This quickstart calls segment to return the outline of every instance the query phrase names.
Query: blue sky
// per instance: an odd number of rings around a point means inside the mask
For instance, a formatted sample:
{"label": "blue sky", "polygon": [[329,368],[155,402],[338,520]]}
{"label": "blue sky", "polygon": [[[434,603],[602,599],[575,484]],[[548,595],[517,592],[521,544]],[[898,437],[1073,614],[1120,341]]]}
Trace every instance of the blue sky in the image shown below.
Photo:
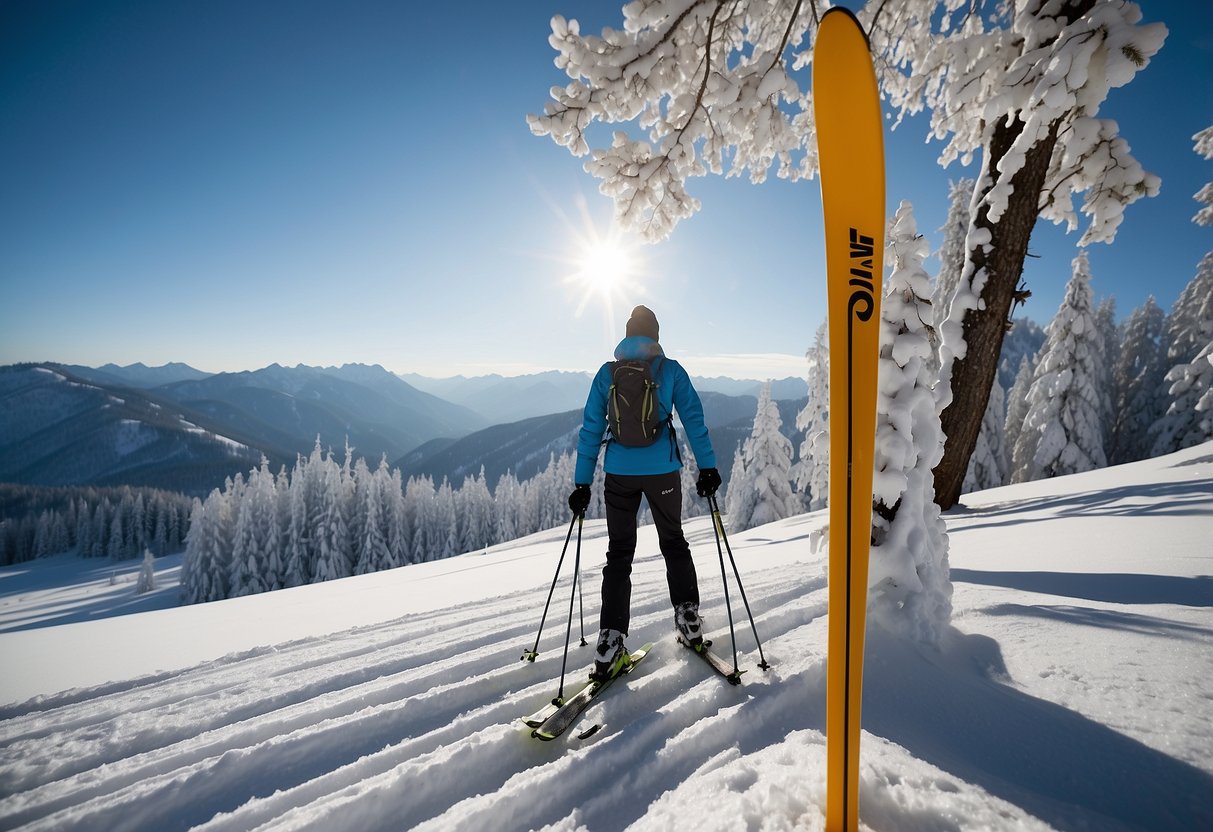
{"label": "blue sky", "polygon": [[[644,276],[635,291],[606,301],[568,281],[588,240],[609,231],[611,205],[568,151],[530,133],[524,117],[543,108],[549,87],[567,80],[552,64],[548,20],[558,12],[594,30],[621,22],[618,3],[563,0],[444,3],[228,2],[201,3],[16,0],[0,5],[0,363],[47,360],[88,364],[183,361],[210,372],[270,365],[378,363],[394,371],[442,375],[592,369],[608,358],[633,304],[648,303],[661,320],[663,345],[694,374],[761,377],[803,374],[803,356],[825,311],[818,183],[703,179],[689,185],[705,206],[666,242],[641,249]],[[1093,246],[1091,260],[1097,296],[1115,295],[1121,317],[1152,293],[1168,309],[1213,241],[1213,230],[1192,226],[1193,193],[1213,176],[1213,164],[1193,154],[1190,136],[1213,121],[1213,3],[1145,2],[1146,20],[1164,20],[1171,30],[1165,48],[1129,87],[1114,91],[1102,115],[1117,119],[1138,160],[1163,179],[1161,196],[1132,205],[1114,246]],[[947,207],[947,183],[967,171],[939,168],[920,122],[887,134],[889,211],[908,198],[934,249]],[[1044,325],[1053,316],[1069,273],[1077,236],[1043,223],[1035,231],[1026,278],[1033,295],[1025,312]]]}

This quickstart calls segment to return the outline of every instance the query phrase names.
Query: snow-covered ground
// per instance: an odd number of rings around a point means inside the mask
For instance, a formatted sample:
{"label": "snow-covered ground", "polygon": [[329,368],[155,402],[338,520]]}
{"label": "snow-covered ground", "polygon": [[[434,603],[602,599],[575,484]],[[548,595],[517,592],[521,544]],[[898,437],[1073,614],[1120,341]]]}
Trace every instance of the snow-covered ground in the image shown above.
{"label": "snow-covered ground", "polygon": [[[347,580],[186,608],[170,608],[172,575],[137,614],[105,616],[132,602],[133,584],[62,561],[0,571],[0,827],[57,830],[183,829],[450,830],[774,830],[823,828],[826,607],[825,557],[810,542],[825,516],[811,513],[730,537],[772,670],[762,673],[748,628],[738,630],[745,684],[732,688],[674,642],[661,565],[651,527],[641,534],[630,644],[656,641],[654,654],[584,715],[580,727],[602,724],[595,736],[540,744],[516,721],[556,693],[571,584],[562,579],[535,664],[518,660],[532,642],[566,529],[556,529],[484,552]],[[865,686],[861,822],[874,830],[1047,829],[1213,830],[1213,443],[1156,460],[970,495],[949,517],[956,628],[940,652],[870,632]],[[689,523],[710,629],[728,653],[719,566],[708,521]],[[595,628],[595,574],[603,562],[603,528],[586,526],[587,628]],[[570,659],[574,684],[591,661],[575,634]],[[74,589],[52,589],[54,570],[77,570]]]}

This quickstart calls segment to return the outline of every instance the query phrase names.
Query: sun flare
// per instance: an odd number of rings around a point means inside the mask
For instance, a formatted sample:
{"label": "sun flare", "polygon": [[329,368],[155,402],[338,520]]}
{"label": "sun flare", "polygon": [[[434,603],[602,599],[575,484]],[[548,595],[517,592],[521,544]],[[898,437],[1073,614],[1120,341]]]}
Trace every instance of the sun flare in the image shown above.
{"label": "sun flare", "polygon": [[643,268],[643,260],[636,247],[629,238],[613,229],[605,234],[595,232],[591,227],[590,231],[574,236],[567,260],[571,268],[565,279],[576,298],[576,315],[580,316],[588,307],[601,308],[612,326],[615,305],[622,299],[627,299],[636,293]]}
{"label": "sun flare", "polygon": [[609,297],[617,289],[624,285],[633,268],[631,255],[618,241],[602,240],[589,245],[581,256],[580,267],[577,276],[584,287]]}

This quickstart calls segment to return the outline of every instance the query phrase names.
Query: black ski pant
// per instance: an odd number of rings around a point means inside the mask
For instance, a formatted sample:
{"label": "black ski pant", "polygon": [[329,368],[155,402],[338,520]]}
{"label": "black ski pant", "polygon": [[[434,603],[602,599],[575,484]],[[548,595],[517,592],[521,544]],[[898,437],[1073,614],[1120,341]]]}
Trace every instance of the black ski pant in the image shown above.
{"label": "black ski pant", "polygon": [[608,537],[607,563],[603,570],[602,599],[599,627],[628,633],[630,619],[631,571],[637,540],[637,521],[642,495],[646,498],[657,530],[660,550],[665,560],[670,599],[674,606],[687,602],[699,602],[696,569],[681,524],[681,484],[679,471],[663,474],[634,476],[606,474],[604,492]]}

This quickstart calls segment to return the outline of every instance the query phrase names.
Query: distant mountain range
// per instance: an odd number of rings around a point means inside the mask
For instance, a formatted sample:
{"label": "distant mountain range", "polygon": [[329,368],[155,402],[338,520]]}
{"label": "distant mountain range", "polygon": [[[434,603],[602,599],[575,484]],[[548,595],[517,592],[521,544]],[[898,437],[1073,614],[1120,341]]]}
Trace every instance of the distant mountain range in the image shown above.
{"label": "distant mountain range", "polygon": [[212,375],[183,363],[170,363],[156,367],[149,367],[141,363],[124,366],[109,363],[97,368],[93,368],[79,365],[62,365],[77,376],[104,385],[125,386],[148,389],[169,383],[202,379]]}
{"label": "distant mountain range", "polygon": [[217,374],[195,381],[179,381],[157,387],[154,392],[170,399],[239,435],[254,437],[253,445],[293,458],[296,453],[309,453],[319,435],[322,445],[341,449],[347,440],[357,454],[375,463],[384,455],[390,461],[425,442],[438,437],[460,436],[486,426],[486,421],[476,413],[416,389],[379,366],[346,365],[339,368],[285,367],[275,364],[256,371]]}
{"label": "distant mountain range", "polygon": [[[541,373],[512,377],[493,375],[466,377],[432,378],[415,374],[400,374],[401,378],[414,387],[478,412],[492,423],[502,423],[583,408],[592,378],[591,374],[583,372],[550,371]],[[723,377],[703,378],[693,377],[693,383],[700,393],[721,393],[728,396],[747,396],[757,398],[764,382]],[[778,400],[799,400],[808,396],[807,381],[801,377],[772,381],[772,397]]]}
{"label": "distant mountain range", "polygon": [[401,378],[414,387],[476,412],[493,424],[507,423],[539,416],[544,416],[584,407],[591,380],[589,373],[550,371],[516,377],[507,377],[495,374],[475,377],[458,376],[438,379],[412,374],[401,374]]}
{"label": "distant mountain range", "polygon": [[145,485],[192,493],[204,492],[227,476],[257,463],[262,451],[202,423],[183,410],[129,387],[118,388],[94,383],[61,367],[42,365],[17,365],[0,368],[0,481],[38,485],[115,484]]}
{"label": "distant mountain range", "polygon": [[[700,392],[714,392],[732,396],[749,396],[755,398],[755,404],[764,382],[753,380],[738,380],[726,377],[693,377],[693,383]],[[808,394],[807,380],[803,377],[790,377],[771,381],[771,396],[775,401],[805,399]]]}
{"label": "distant mountain range", "polygon": [[[582,418],[582,408],[562,413],[536,417],[504,425],[496,425],[456,440],[435,440],[416,449],[395,463],[405,477],[427,475],[438,481],[445,478],[458,487],[467,476],[476,476],[483,467],[488,485],[493,488],[500,476],[511,470],[519,480],[525,480],[544,468],[551,456],[575,451]],[[735,450],[751,433],[757,406],[757,396],[730,396],[705,391],[701,396],[718,467],[726,483],[731,472]],[[796,401],[777,401],[782,421],[782,431],[792,442],[797,453],[802,440],[795,435],[795,418],[806,402],[807,398]]]}
{"label": "distant mountain range", "polygon": [[[264,455],[275,468],[310,452],[317,440],[340,456],[346,443],[373,464],[384,457],[407,475],[426,473],[458,483],[484,466],[491,483],[508,469],[524,479],[546,464],[550,454],[573,449],[590,377],[586,373],[550,372],[518,377],[491,376],[444,379],[396,375],[377,365],[267,367],[254,371],[210,374],[180,363],[151,367],[141,364],[92,368],[75,365],[27,364],[0,368],[0,481],[43,485],[114,484],[146,485],[202,495],[235,473],[246,471]],[[697,380],[722,468],[730,466],[734,446],[749,433],[760,383],[718,378]],[[804,398],[781,402],[787,431]],[[788,379],[781,389],[795,392],[797,379]],[[751,393],[714,393],[715,387]]]}

